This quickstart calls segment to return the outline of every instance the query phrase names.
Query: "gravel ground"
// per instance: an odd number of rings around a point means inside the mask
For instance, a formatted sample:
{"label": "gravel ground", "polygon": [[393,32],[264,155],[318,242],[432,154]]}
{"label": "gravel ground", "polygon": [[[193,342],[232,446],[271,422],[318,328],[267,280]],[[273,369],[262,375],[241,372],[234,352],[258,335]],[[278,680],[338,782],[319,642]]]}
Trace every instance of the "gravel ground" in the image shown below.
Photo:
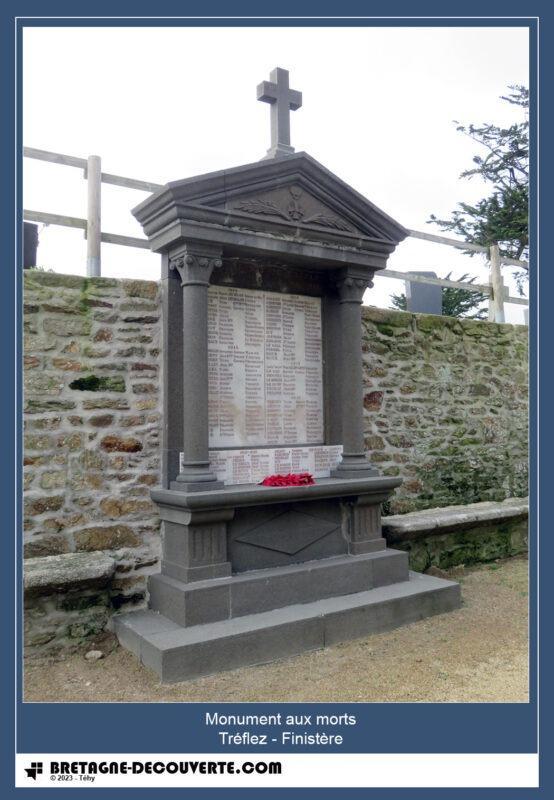
{"label": "gravel ground", "polygon": [[25,667],[24,697],[26,701],[65,702],[238,702],[242,701],[359,702],[528,702],[528,564],[526,558],[513,558],[491,564],[451,570],[449,575],[461,582],[463,601],[461,609],[397,629],[270,664],[246,668],[178,684],[161,685],[154,673],[141,666],[107,634],[86,649],[102,649],[106,656],[95,662],[85,661],[84,652],[67,655],[59,660],[27,659]]}

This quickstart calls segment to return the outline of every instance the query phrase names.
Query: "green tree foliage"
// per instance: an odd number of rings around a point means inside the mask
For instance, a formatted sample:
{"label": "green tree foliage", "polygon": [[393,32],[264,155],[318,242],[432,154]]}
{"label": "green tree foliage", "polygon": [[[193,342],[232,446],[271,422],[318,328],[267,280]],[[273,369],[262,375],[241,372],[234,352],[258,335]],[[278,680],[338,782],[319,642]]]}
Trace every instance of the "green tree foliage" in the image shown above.
{"label": "green tree foliage", "polygon": [[[448,287],[442,287],[442,312],[444,316],[461,317],[476,319],[485,319],[487,316],[487,308],[479,308],[480,304],[487,300],[487,295],[477,290],[472,291],[460,288]],[[407,299],[405,293],[393,294],[390,296],[392,307],[403,311],[407,310]],[[475,281],[475,277],[470,278],[466,273],[458,279],[471,284]],[[458,280],[451,277],[451,272],[446,277],[447,280]]]}
{"label": "green tree foliage", "polygon": [[[510,94],[501,97],[504,101],[521,109],[522,119],[506,128],[499,127],[490,123],[462,125],[456,121],[457,130],[468,136],[483,148],[485,154],[474,156],[472,168],[461,173],[460,177],[470,179],[477,175],[491,187],[491,193],[474,205],[460,202],[449,219],[440,219],[432,214],[427,222],[436,224],[443,230],[453,232],[469,242],[489,247],[492,243],[498,242],[501,254],[511,258],[528,260],[529,145],[529,123],[528,119],[529,91],[524,85],[509,86]],[[516,275],[520,289],[527,274],[527,269],[522,267]],[[470,256],[475,255],[474,251],[466,251]]]}

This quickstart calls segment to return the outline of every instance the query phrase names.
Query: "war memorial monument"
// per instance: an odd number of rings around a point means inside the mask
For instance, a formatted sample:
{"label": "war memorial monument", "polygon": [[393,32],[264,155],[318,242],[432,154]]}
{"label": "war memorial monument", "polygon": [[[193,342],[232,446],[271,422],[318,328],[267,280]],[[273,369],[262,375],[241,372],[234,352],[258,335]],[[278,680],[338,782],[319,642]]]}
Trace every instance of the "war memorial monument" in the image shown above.
{"label": "war memorial monument", "polygon": [[[388,257],[409,232],[303,151],[296,153],[290,143],[290,112],[302,106],[302,93],[290,89],[288,71],[278,68],[258,88],[258,99],[271,105],[271,145],[265,157],[254,163],[169,183],[134,209],[154,252],[161,253],[164,321],[163,376],[164,405],[162,485],[151,492],[162,519],[162,568],[149,582],[150,609],[119,615],[113,620],[119,641],[165,681],[176,681],[281,658],[385,630],[460,606],[459,584],[408,570],[408,553],[387,548],[381,530],[381,505],[401,483],[401,478],[381,476],[365,455],[360,305],[376,271],[385,269]],[[315,477],[314,485],[266,486],[260,482],[269,475],[307,472]]]}

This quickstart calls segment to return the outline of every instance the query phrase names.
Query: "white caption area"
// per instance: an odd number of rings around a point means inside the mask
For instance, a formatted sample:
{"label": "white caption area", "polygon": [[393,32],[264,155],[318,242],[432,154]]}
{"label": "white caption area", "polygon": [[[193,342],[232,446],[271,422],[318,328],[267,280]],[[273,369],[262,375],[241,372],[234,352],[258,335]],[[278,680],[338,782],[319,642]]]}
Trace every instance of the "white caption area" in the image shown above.
{"label": "white caption area", "polygon": [[[16,788],[41,788],[116,787],[127,788],[158,787],[162,788],[191,787],[199,788],[246,787],[274,788],[283,787],[446,788],[535,788],[539,786],[539,762],[537,754],[341,754],[335,753],[295,754],[259,753],[245,754],[235,753],[177,754],[16,754]],[[96,774],[93,780],[83,780],[79,774],[59,775],[50,773],[50,764],[54,762],[111,764],[123,762],[142,765],[146,762],[157,764],[188,764],[187,773],[135,774]],[[281,774],[245,774],[244,763],[270,763],[281,762]],[[201,764],[220,764],[233,761],[235,773],[204,774],[199,771]],[[37,763],[42,764],[42,772],[32,779],[25,770]]]}

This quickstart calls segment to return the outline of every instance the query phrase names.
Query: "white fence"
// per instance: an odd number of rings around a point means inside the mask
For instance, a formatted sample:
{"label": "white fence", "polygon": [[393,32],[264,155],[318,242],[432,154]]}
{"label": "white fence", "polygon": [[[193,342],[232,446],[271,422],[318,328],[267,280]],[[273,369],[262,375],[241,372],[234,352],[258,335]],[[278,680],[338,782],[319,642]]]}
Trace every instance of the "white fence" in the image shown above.
{"label": "white fence", "polygon": [[[131,247],[149,249],[147,239],[102,232],[101,227],[101,187],[102,183],[153,193],[163,185],[101,172],[101,157],[93,155],[85,159],[32,148],[24,147],[23,153],[25,157],[81,169],[87,184],[87,219],[24,209],[23,218],[27,221],[83,229],[87,242],[87,276],[101,276],[101,242]],[[465,251],[469,250],[486,254],[489,262],[490,280],[487,284],[454,281],[387,269],[377,272],[375,277],[381,277],[481,292],[489,296],[489,321],[504,322],[504,303],[510,303],[528,306],[528,299],[521,297],[510,296],[504,284],[501,269],[501,265],[528,267],[527,262],[500,256],[498,244],[494,244],[489,248],[420,231],[410,230],[411,237],[453,247]]]}

